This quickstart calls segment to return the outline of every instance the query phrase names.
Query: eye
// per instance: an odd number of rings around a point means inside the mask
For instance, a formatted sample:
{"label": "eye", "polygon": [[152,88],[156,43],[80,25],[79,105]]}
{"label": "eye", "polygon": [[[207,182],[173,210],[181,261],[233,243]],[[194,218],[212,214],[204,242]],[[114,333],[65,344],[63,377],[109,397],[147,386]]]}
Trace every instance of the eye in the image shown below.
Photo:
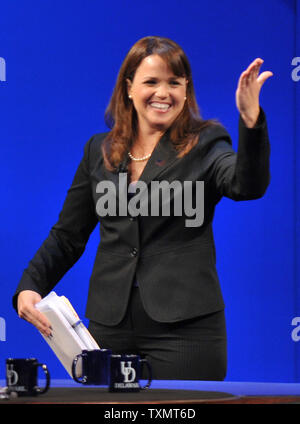
{"label": "eye", "polygon": [[157,82],[155,80],[151,79],[147,80],[146,79],[145,84],[152,85],[153,85]]}
{"label": "eye", "polygon": [[179,81],[175,80],[173,80],[169,82],[171,83],[169,84],[176,86],[176,85],[180,85]]}

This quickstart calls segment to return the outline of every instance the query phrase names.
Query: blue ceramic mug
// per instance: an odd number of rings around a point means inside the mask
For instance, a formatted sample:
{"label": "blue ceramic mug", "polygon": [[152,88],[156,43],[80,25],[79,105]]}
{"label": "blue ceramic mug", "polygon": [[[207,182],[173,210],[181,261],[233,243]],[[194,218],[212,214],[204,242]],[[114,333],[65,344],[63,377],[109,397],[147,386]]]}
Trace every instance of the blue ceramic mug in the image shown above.
{"label": "blue ceramic mug", "polygon": [[[109,392],[137,392],[141,390],[149,388],[151,384],[152,380],[152,371],[151,367],[149,363],[146,359],[141,359],[139,355],[133,355],[124,354],[120,355],[111,355],[110,364],[110,373]],[[145,386],[141,386],[139,381],[142,375],[142,370],[145,365],[147,369],[148,381]]]}
{"label": "blue ceramic mug", "polygon": [[[35,396],[47,392],[49,388],[50,384],[50,375],[47,366],[44,364],[39,363],[37,359],[33,358],[8,358],[6,361],[6,380],[7,388],[8,392],[16,392],[20,396]],[[38,368],[41,367],[45,375],[46,379],[44,387],[38,387]]]}
{"label": "blue ceramic mug", "polygon": [[[96,349],[94,350],[83,350],[81,354],[77,355],[74,359],[72,365],[72,375],[75,381],[82,384],[95,385],[108,385],[109,379],[109,369],[111,350],[105,349]],[[77,363],[81,358],[82,364],[82,375],[78,377],[76,367]]]}

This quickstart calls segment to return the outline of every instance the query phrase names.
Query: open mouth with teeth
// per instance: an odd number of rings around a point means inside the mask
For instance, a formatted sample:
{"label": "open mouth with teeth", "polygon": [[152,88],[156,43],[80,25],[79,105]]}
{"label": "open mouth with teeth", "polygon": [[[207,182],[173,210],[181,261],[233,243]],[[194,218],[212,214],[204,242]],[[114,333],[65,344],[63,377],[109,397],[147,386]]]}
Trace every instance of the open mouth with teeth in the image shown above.
{"label": "open mouth with teeth", "polygon": [[161,112],[165,112],[169,110],[171,106],[171,104],[155,102],[151,102],[149,105],[154,109],[155,109]]}

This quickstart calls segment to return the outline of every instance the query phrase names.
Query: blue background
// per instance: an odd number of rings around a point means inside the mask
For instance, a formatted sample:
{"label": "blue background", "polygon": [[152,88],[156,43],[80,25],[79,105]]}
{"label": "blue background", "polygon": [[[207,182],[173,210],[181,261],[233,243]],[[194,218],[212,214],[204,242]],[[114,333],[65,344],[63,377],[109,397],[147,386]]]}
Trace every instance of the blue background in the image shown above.
{"label": "blue background", "polygon": [[[275,75],[265,83],[261,95],[261,104],[267,115],[271,145],[271,185],[261,200],[237,203],[225,198],[217,207],[214,225],[218,269],[226,305],[228,336],[228,381],[300,382],[300,364],[299,345],[291,339],[293,317],[300,316],[299,264],[300,158],[299,96],[300,84],[292,80],[292,58],[300,55],[299,31],[300,21],[300,0],[254,0],[250,3],[238,0],[193,1],[171,0],[159,1],[113,0],[109,2],[98,0],[11,0],[0,2],[0,56],[6,60],[6,82],[0,82],[0,139],[1,143],[0,192],[1,197],[0,270],[0,316],[6,321],[6,341],[0,341],[0,378],[4,378],[4,358],[34,356],[48,364],[53,378],[67,378],[67,374],[36,329],[18,317],[11,305],[11,298],[24,269],[56,221],[67,191],[82,155],[85,143],[93,133],[107,131],[103,118],[120,66],[128,50],[138,39],[147,35],[159,35],[172,38],[182,46],[191,61],[198,102],[204,118],[218,118],[229,131],[236,150],[238,114],[235,104],[235,91],[240,73],[258,56],[265,60],[262,70],[271,70]],[[99,237],[98,226],[91,237],[83,256],[56,287],[55,291],[68,297],[83,319],[90,275]]]}

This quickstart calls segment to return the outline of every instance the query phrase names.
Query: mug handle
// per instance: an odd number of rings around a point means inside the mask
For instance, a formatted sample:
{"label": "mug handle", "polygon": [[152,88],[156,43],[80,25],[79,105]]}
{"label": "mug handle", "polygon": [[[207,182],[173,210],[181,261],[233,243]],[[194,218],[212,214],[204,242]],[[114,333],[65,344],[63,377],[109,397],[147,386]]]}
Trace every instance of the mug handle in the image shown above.
{"label": "mug handle", "polygon": [[82,384],[86,384],[87,378],[87,376],[83,376],[80,380],[79,378],[76,374],[76,367],[78,360],[84,356],[86,355],[83,353],[80,354],[76,355],[76,356],[73,361],[72,366],[72,375],[75,381]]}
{"label": "mug handle", "polygon": [[38,362],[37,367],[40,366],[43,370],[46,376],[46,384],[44,388],[37,387],[36,390],[37,393],[39,394],[43,394],[47,392],[49,388],[50,384],[50,374],[48,369],[46,365]]}
{"label": "mug handle", "polygon": [[139,360],[141,363],[143,369],[144,364],[145,365],[146,365],[148,372],[148,381],[145,386],[140,386],[140,387],[142,390],[147,389],[150,387],[152,380],[152,370],[151,366],[147,360],[148,359],[141,359]]}

